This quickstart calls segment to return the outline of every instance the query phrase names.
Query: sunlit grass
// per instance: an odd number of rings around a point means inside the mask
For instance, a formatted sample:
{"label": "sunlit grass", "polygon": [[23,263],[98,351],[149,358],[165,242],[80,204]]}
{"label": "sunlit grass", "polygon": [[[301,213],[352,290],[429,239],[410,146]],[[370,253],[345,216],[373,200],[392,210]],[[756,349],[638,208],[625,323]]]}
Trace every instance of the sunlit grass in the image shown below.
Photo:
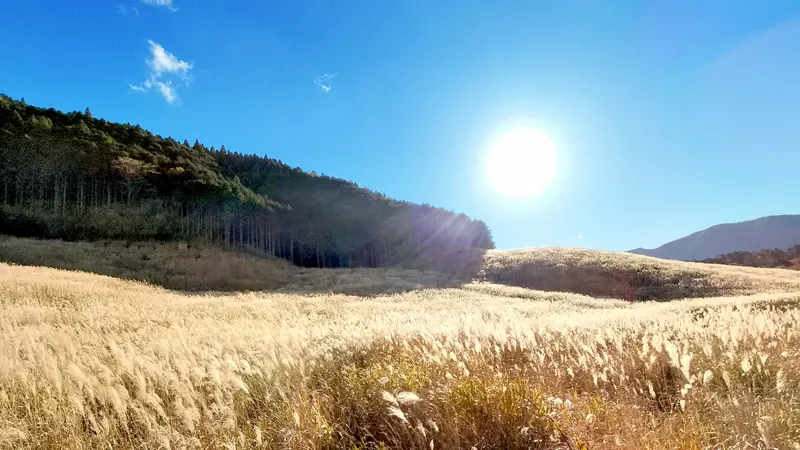
{"label": "sunlit grass", "polygon": [[800,331],[800,294],[780,293],[656,303],[636,303],[482,283],[455,289],[422,290],[369,298],[330,294],[183,294],[143,284],[83,273],[0,264],[0,448],[574,448],[800,448]]}

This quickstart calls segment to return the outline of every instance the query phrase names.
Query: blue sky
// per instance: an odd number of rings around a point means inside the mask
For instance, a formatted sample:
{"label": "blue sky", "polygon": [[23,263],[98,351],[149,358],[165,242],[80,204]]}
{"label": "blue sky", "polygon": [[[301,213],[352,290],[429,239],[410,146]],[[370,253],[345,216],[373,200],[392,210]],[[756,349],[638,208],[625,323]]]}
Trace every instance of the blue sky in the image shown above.
{"label": "blue sky", "polygon": [[[96,117],[142,125],[158,134],[278,158],[291,165],[351,180],[392,197],[449,208],[488,222],[499,248],[535,246],[575,246],[616,250],[654,246],[717,223],[744,220],[771,214],[800,213],[797,207],[800,148],[800,2],[790,1],[497,1],[364,1],[83,0],[78,2],[31,0],[6,4],[0,12],[0,91],[29,103],[72,111],[90,107]],[[502,199],[486,182],[485,155],[499,131],[521,122],[547,133],[558,144],[559,168],[554,184],[537,198]]]}

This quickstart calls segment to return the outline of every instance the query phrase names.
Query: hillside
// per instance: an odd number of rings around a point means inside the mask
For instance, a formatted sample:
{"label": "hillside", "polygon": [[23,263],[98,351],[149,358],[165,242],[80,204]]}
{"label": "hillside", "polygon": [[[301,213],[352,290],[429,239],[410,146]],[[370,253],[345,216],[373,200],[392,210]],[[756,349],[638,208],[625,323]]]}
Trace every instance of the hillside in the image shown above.
{"label": "hillside", "polygon": [[[763,281],[747,285],[751,292],[766,288],[786,292],[665,302],[632,302],[482,283],[447,289],[427,289],[368,298],[328,293],[307,294],[250,292],[190,294],[94,274],[0,263],[0,448],[28,449],[151,448],[271,448],[597,449],[796,448],[800,440],[800,401],[795,393],[800,386],[800,296],[789,281],[800,275],[790,271],[703,265],[722,293],[740,290],[739,277]],[[531,284],[529,268],[552,260],[578,271],[598,273],[635,268],[661,275],[701,266],[628,255],[547,249],[543,251],[489,252],[486,277],[506,278],[520,284]],[[350,269],[299,269],[283,262],[284,269],[351,273]],[[52,243],[10,239],[31,248]],[[131,246],[131,254],[149,254],[154,249]],[[70,256],[73,249],[60,248],[58,253]],[[386,269],[359,269],[382,274]]]}
{"label": "hillside", "polygon": [[174,241],[196,239],[287,259],[303,267],[334,267],[385,266],[408,260],[427,252],[451,248],[494,248],[491,234],[484,222],[438,208],[394,200],[350,182],[292,168],[278,160],[205,147],[197,141],[192,145],[152,134],[137,125],[111,123],[92,116],[91,111],[66,113],[32,106],[0,95],[0,233],[22,236],[88,240],[106,239]]}
{"label": "hillside", "polygon": [[236,292],[259,291],[343,293],[357,295],[376,295],[425,288],[442,288],[463,284],[460,279],[437,272],[397,268],[342,268],[336,269],[300,268],[281,258],[253,254],[201,243],[182,243],[130,242],[106,240],[94,242],[66,242],[54,239],[44,240],[0,236],[0,262],[31,266],[40,266],[93,273],[142,282],[167,289],[195,292],[212,291]]}
{"label": "hillside", "polygon": [[478,275],[479,279],[501,284],[541,290],[571,292],[594,296],[630,300],[667,300],[687,298],[740,295],[749,295],[762,292],[800,291],[800,274],[783,270],[754,269],[741,267],[708,265],[700,263],[673,261],[623,253],[578,249],[545,248],[508,251],[491,250],[485,253],[484,262]]}
{"label": "hillside", "polygon": [[203,244],[103,241],[93,243],[27,239],[0,236],[0,262],[83,271],[140,281],[170,289],[190,291],[273,291],[299,293],[341,293],[357,295],[376,295],[420,289],[456,288],[477,283],[481,286],[501,285],[546,291],[569,292],[597,297],[627,300],[667,300],[685,298],[742,295],[770,292],[800,291],[800,273],[782,270],[770,270],[663,260],[630,254],[578,249],[549,248],[502,251],[461,250],[456,253],[416,260],[417,267],[335,269],[299,268],[280,258],[260,257]]}
{"label": "hillside", "polygon": [[783,215],[779,216],[769,216],[742,222],[716,225],[709,228],[670,242],[655,249],[646,249],[640,248],[629,251],[633,253],[667,259],[691,261],[702,260],[738,251],[758,251],[764,249],[786,248],[800,243],[800,215]]}

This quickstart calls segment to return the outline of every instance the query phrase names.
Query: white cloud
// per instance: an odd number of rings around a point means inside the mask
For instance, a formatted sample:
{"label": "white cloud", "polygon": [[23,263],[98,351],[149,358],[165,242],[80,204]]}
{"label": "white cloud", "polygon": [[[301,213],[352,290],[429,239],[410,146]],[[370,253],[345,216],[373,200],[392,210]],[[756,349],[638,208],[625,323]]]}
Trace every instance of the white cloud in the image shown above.
{"label": "white cloud", "polygon": [[322,91],[326,93],[331,91],[332,87],[331,83],[332,79],[339,74],[335,73],[333,74],[325,74],[318,76],[314,79],[314,83],[322,89]]}
{"label": "white cloud", "polygon": [[171,11],[176,13],[177,9],[173,5],[173,4],[172,0],[142,0],[143,3],[159,7],[165,7]]}
{"label": "white cloud", "polygon": [[146,61],[150,69],[149,77],[142,83],[138,85],[129,85],[132,91],[142,92],[155,91],[159,92],[168,103],[172,104],[179,98],[173,84],[173,80],[182,80],[187,87],[191,78],[191,71],[193,64],[182,60],[178,58],[156,42],[149,40],[148,43],[150,47],[150,55]]}
{"label": "white cloud", "polygon": [[578,234],[577,237],[582,240],[584,239],[583,235],[582,234]]}
{"label": "white cloud", "polygon": [[171,53],[165,50],[163,46],[151,40],[148,41],[150,46],[151,54],[151,59],[148,63],[156,74],[159,75],[164,72],[174,73],[184,76],[188,76],[188,72],[193,66],[192,64],[178,59]]}

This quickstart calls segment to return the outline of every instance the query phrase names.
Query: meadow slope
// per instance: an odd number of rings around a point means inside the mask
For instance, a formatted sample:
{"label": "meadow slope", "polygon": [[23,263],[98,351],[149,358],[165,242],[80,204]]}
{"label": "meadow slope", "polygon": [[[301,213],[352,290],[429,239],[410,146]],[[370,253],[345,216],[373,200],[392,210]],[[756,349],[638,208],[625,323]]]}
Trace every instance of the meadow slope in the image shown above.
{"label": "meadow slope", "polygon": [[185,243],[131,242],[108,240],[93,242],[67,242],[59,240],[42,240],[0,236],[0,262],[31,266],[44,266],[68,270],[76,270],[144,282],[169,289],[196,292],[212,291],[221,292],[265,291],[344,293],[358,295],[378,294],[412,290],[428,287],[450,287],[459,285],[460,279],[438,272],[396,268],[386,269],[354,268],[328,269],[300,268],[284,259],[232,250],[201,242]]}
{"label": "meadow slope", "polygon": [[427,253],[401,266],[382,268],[329,269],[299,268],[283,259],[253,255],[199,242],[183,243],[131,242],[107,240],[92,242],[71,242],[17,238],[0,235],[0,262],[32,266],[43,266],[88,272],[145,282],[174,290],[239,292],[244,291],[276,291],[298,293],[340,293],[356,295],[377,295],[429,288],[455,288],[477,281],[539,290],[576,293],[597,297],[630,300],[665,300],[700,297],[750,295],[759,293],[800,291],[800,273],[793,271],[673,261],[631,254],[570,248],[543,248],[506,251],[470,249],[456,251]]}
{"label": "meadow slope", "polygon": [[[367,297],[328,293],[289,293],[293,289],[336,282],[338,274],[286,271],[282,292],[185,293],[143,283],[81,272],[0,264],[0,448],[479,448],[800,448],[800,330],[800,295],[795,272],[677,264],[642,257],[554,250],[487,254],[477,282],[464,282],[457,288],[421,289]],[[689,284],[697,272],[710,288],[733,296],[661,302],[634,302],[566,293],[545,292],[488,282],[499,276],[521,285],[529,267],[551,267],[581,275],[588,268],[635,267],[656,272],[665,286]],[[408,287],[411,278],[386,282]],[[376,270],[375,280],[396,272]],[[359,274],[343,271],[355,284]],[[502,265],[518,270],[505,276]],[[452,282],[447,276],[430,282]]]}

